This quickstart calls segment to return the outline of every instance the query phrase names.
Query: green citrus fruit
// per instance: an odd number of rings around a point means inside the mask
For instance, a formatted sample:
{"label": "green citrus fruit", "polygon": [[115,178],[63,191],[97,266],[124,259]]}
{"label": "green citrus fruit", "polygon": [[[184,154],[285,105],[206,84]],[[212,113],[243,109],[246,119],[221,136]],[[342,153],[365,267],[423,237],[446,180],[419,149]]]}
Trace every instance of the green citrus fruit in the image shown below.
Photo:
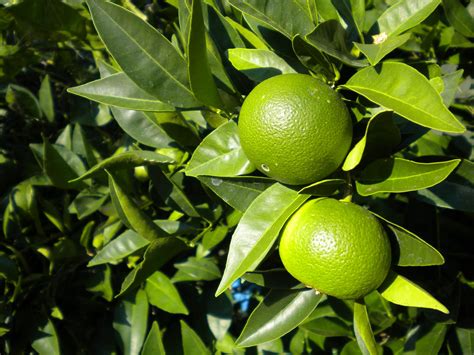
{"label": "green citrus fruit", "polygon": [[255,87],[246,98],[241,109],[238,126],[241,145],[249,160],[263,173],[283,183],[292,184],[307,184],[320,180],[335,171],[343,161],[350,147],[352,138],[352,124],[347,108],[337,93],[320,80],[304,74],[284,74],[267,79]]}
{"label": "green citrus fruit", "polygon": [[364,296],[379,287],[386,277],[390,268],[391,258],[391,249],[389,240],[380,222],[368,210],[352,203],[326,198],[311,200],[304,204],[288,221],[282,232],[279,250],[282,262],[289,273],[298,280],[322,293],[342,299],[356,299]]}

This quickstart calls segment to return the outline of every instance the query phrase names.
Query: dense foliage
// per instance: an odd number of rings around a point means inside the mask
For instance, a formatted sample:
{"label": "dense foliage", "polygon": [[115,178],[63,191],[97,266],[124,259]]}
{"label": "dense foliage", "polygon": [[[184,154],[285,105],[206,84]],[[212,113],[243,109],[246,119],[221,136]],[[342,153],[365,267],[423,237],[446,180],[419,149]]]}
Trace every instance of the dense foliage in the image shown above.
{"label": "dense foliage", "polygon": [[[474,3],[461,0],[284,0],[113,0],[0,0],[0,284],[4,295],[0,301],[0,353],[11,354],[152,354],[265,353],[400,354],[474,354],[474,289],[472,223],[474,196],[472,64],[474,27]],[[317,76],[340,93],[349,107],[354,125],[354,140],[342,167],[331,176],[308,186],[286,186],[259,174],[240,148],[236,122],[242,101],[257,83],[278,74],[296,72]],[[391,272],[382,286],[363,300],[343,301],[320,295],[298,283],[283,268],[277,250],[280,228],[307,199],[324,196],[351,199],[377,215],[389,231],[394,255]]]}

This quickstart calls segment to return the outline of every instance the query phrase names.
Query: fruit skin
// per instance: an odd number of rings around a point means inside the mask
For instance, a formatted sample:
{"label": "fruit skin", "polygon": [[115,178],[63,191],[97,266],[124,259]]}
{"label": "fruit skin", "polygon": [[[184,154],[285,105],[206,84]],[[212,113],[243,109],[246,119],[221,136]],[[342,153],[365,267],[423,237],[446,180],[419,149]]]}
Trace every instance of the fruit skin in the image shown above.
{"label": "fruit skin", "polygon": [[352,139],[352,122],[346,106],[337,93],[320,80],[304,74],[283,74],[267,79],[255,87],[246,98],[241,109],[238,126],[242,148],[249,159],[260,171],[282,183],[299,185],[312,183],[326,177],[337,169],[343,161],[350,147]]}
{"label": "fruit skin", "polygon": [[311,200],[303,205],[289,220],[282,231],[279,249],[281,259],[288,272],[298,280],[322,293],[342,299],[359,299],[379,287],[386,277],[390,268],[391,258],[391,249],[389,240],[380,222],[370,212],[359,206],[349,202],[343,202],[333,199],[326,198]]}

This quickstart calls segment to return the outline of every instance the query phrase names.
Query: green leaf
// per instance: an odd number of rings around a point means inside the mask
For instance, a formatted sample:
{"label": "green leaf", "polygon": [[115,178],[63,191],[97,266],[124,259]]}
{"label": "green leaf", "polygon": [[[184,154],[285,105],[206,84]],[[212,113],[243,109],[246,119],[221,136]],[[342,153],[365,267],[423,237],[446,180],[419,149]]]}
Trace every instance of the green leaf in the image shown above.
{"label": "green leaf", "polygon": [[442,0],[443,7],[449,22],[458,32],[465,36],[470,37],[474,37],[474,19],[472,15],[462,4],[459,0]]}
{"label": "green leaf", "polygon": [[187,248],[183,241],[173,237],[166,238],[159,238],[150,243],[150,244],[145,252],[142,262],[130,272],[122,283],[120,293],[115,297],[119,297],[131,289],[138,286],[148,278],[153,273],[158,270],[170,260]]}
{"label": "green leaf", "polygon": [[265,42],[263,41],[255,34],[250,30],[240,24],[229,17],[225,17],[226,21],[245,39],[256,49],[260,49],[267,50],[269,49]]}
{"label": "green leaf", "polygon": [[204,24],[201,0],[192,0],[192,4],[190,16],[189,33],[188,47],[187,45],[188,67],[189,79],[191,88],[195,96],[206,105],[217,107],[222,107],[223,105],[220,97],[209,66],[207,46],[206,45],[206,30]]}
{"label": "green leaf", "polygon": [[183,355],[210,355],[211,353],[207,348],[196,332],[191,328],[182,320],[180,320],[181,328],[181,334],[183,349]]}
{"label": "green leaf", "polygon": [[295,191],[285,187],[279,183],[275,183],[256,198],[246,211],[239,223],[232,237],[225,269],[224,274],[219,285],[216,295],[218,295],[225,291],[234,281],[248,271],[253,271],[264,258],[276,240],[279,232],[288,218],[309,198],[309,195],[300,195]]}
{"label": "green leaf", "polygon": [[413,68],[403,63],[389,62],[385,62],[375,67],[369,67],[361,70],[351,77],[347,83],[342,86],[364,96],[370,100],[384,107],[393,111],[411,121],[422,126],[442,131],[454,133],[460,133],[464,132],[465,128],[445,106],[439,93],[435,90],[426,77]]}
{"label": "green leaf", "polygon": [[394,147],[396,147],[400,142],[400,134],[399,130],[392,120],[392,111],[380,111],[370,118],[367,124],[364,136],[357,142],[349,152],[346,157],[341,170],[350,171],[357,167],[363,159],[364,155],[374,159],[375,156],[382,156],[390,154]]}
{"label": "green leaf", "polygon": [[149,94],[138,86],[124,73],[117,73],[76,87],[68,88],[68,92],[103,104],[115,106],[122,108],[131,110],[150,111],[175,111],[174,107],[158,100],[153,96]]}
{"label": "green leaf", "polygon": [[417,307],[434,309],[449,315],[449,310],[426,291],[414,283],[392,271],[391,271],[383,283],[378,290],[383,298],[393,303],[410,307]]}
{"label": "green leaf", "polygon": [[322,294],[316,294],[312,288],[305,290],[291,290],[287,291],[275,290],[271,290],[255,309],[250,316],[241,334],[236,342],[238,346],[248,347],[253,346],[278,339],[295,328],[309,316],[317,306],[322,298]]}
{"label": "green leaf", "polygon": [[134,150],[114,155],[102,161],[98,164],[73,181],[71,182],[81,181],[89,178],[105,170],[111,171],[115,170],[140,166],[159,165],[170,164],[175,162],[173,158],[151,151]]}
{"label": "green leaf", "polygon": [[161,332],[158,324],[156,320],[153,323],[144,343],[141,355],[165,355],[166,353],[163,345]]}
{"label": "green leaf", "polygon": [[115,308],[113,327],[119,336],[120,342],[120,347],[124,355],[139,355],[146,335],[148,316],[148,302],[146,294],[144,290],[138,290],[137,292],[122,300]]}
{"label": "green leaf", "polygon": [[327,55],[322,52],[312,44],[308,43],[304,37],[300,35],[296,35],[292,40],[292,44],[293,50],[296,55],[301,63],[307,68],[318,75],[318,76],[322,76],[322,80],[335,80],[337,71],[336,67],[327,57]]}
{"label": "green leaf", "polygon": [[102,267],[97,267],[90,270],[90,274],[84,280],[85,287],[87,291],[97,294],[108,302],[112,302],[113,298],[112,271],[110,266],[107,265]]}
{"label": "green leaf", "polygon": [[427,322],[420,324],[409,330],[405,344],[403,354],[409,355],[424,354],[439,354],[444,342],[448,327],[446,324],[438,323]]}
{"label": "green leaf", "polygon": [[111,110],[116,121],[121,128],[132,138],[145,145],[156,148],[162,148],[176,145],[176,142],[172,139],[151,114],[137,111],[120,109],[111,107]]}
{"label": "green leaf", "polygon": [[252,80],[260,82],[273,76],[282,74],[297,73],[286,61],[270,50],[260,49],[232,48],[228,50],[229,60],[236,69],[240,71]]}
{"label": "green leaf", "polygon": [[271,179],[263,177],[226,177],[228,178],[221,177],[199,176],[198,179],[220,197],[224,201],[232,207],[242,212],[244,212],[250,205],[256,197],[269,187],[273,185],[275,181]]}
{"label": "green leaf", "polygon": [[31,347],[41,355],[60,355],[61,351],[58,334],[52,321],[47,317],[38,327],[33,334],[34,339],[31,343]]}
{"label": "green leaf", "polygon": [[[270,0],[229,0],[230,4],[244,13],[256,18],[264,23],[271,28],[281,33],[290,39],[299,34],[303,35],[309,33],[314,27],[313,23],[307,8],[305,8],[299,0],[287,0],[284,6],[277,2]],[[288,21],[288,15],[291,14],[291,21]]]}
{"label": "green leaf", "polygon": [[300,289],[306,288],[305,286],[295,279],[283,268],[277,268],[268,270],[247,272],[241,277],[246,281],[253,283],[262,287],[279,290]]}
{"label": "green leaf", "polygon": [[444,75],[441,77],[443,84],[443,89],[441,93],[440,93],[444,103],[447,107],[451,106],[454,102],[455,97],[458,90],[459,84],[462,80],[463,70],[458,70],[451,73]]}
{"label": "green leaf", "polygon": [[350,337],[354,337],[350,327],[344,322],[337,318],[325,317],[312,320],[308,322],[301,324],[300,327],[301,328],[312,333],[326,337],[337,337],[341,336]]}
{"label": "green leaf", "polygon": [[115,263],[150,244],[150,241],[142,237],[138,234],[131,230],[127,230],[119,236],[104,246],[94,257],[88,264],[88,267],[99,265],[106,263]]}
{"label": "green leaf", "polygon": [[186,61],[166,38],[150,25],[132,13],[117,5],[101,0],[87,0],[94,24],[101,38],[108,50],[127,75],[140,87],[163,102],[178,107],[196,107],[200,104],[195,98],[189,86]]}
{"label": "green leaf", "polygon": [[79,156],[64,147],[55,144],[51,144],[44,138],[43,147],[43,168],[46,174],[54,185],[59,188],[66,189],[81,189],[87,186],[84,182],[77,182],[71,183],[68,181],[72,180],[85,173],[86,169],[85,165]]}
{"label": "green leaf", "polygon": [[[444,259],[441,253],[418,236],[398,225],[373,212],[372,212],[375,216],[385,222],[390,230],[393,232],[398,247],[397,256],[392,250],[392,262],[395,261],[398,266],[427,266],[440,265],[444,264]],[[395,256],[399,257],[396,260]]]}
{"label": "green leaf", "polygon": [[309,185],[301,189],[298,193],[303,194],[307,194],[315,196],[329,196],[341,192],[343,188],[347,183],[344,179],[325,179]]}
{"label": "green leaf", "polygon": [[459,327],[456,327],[455,330],[456,347],[453,353],[457,350],[461,354],[469,354],[474,353],[474,329],[467,329]]}
{"label": "green leaf", "polygon": [[145,291],[147,292],[149,303],[169,313],[178,314],[183,314],[187,315],[189,312],[182,300],[178,291],[169,278],[164,274],[158,271],[157,271],[147,278],[146,282]]}
{"label": "green leaf", "polygon": [[38,93],[39,99],[39,104],[45,116],[49,122],[54,122],[55,116],[53,94],[50,79],[48,74],[43,79],[41,83],[40,89]]}
{"label": "green leaf", "polygon": [[8,105],[11,109],[20,113],[21,114],[37,118],[42,118],[43,115],[41,109],[40,104],[38,100],[30,90],[21,86],[13,84],[9,84],[7,88],[5,96],[5,100]]}
{"label": "green leaf", "polygon": [[229,121],[216,129],[206,137],[196,149],[186,169],[186,175],[191,176],[207,175],[216,176],[230,176],[241,175],[253,172],[255,169],[254,165],[248,160],[241,146],[237,130],[237,124],[233,121]]}
{"label": "green leaf", "polygon": [[366,306],[363,302],[355,300],[354,305],[354,332],[356,336],[359,346],[361,350],[364,355],[377,355],[378,353],[377,346],[372,329],[368,315]]}
{"label": "green leaf", "polygon": [[380,62],[384,57],[397,48],[401,46],[407,42],[411,35],[410,33],[408,33],[398,36],[391,36],[386,39],[380,43],[366,44],[354,42],[354,44],[366,57],[369,61],[372,66],[374,66]]}
{"label": "green leaf", "polygon": [[421,163],[399,158],[390,158],[386,159],[380,159],[373,162],[360,172],[356,179],[356,184],[357,192],[363,196],[367,196],[381,192],[404,192],[413,191],[430,187],[435,185],[446,179],[457,166],[461,160],[455,159],[447,161],[427,163]]}
{"label": "green leaf", "polygon": [[388,36],[394,36],[402,33],[419,24],[431,14],[436,8],[440,4],[441,0],[421,0],[417,1],[405,0],[401,0],[388,8],[377,20],[378,28],[379,33],[384,33]]}
{"label": "green leaf", "polygon": [[363,67],[369,65],[365,59],[358,59],[351,54],[351,49],[352,45],[348,40],[346,32],[340,23],[336,20],[329,20],[318,25],[315,30],[306,36],[304,38],[308,43],[320,51],[328,55],[337,59],[348,66],[357,67]]}
{"label": "green leaf", "polygon": [[181,211],[191,217],[199,217],[200,215],[196,209],[192,202],[178,184],[174,181],[172,177],[167,174],[163,173],[159,167],[149,167],[149,175],[153,183],[154,188],[166,204],[173,208]]}
{"label": "green leaf", "polygon": [[79,220],[83,219],[88,216],[94,213],[103,206],[109,197],[109,192],[107,188],[103,187],[99,187],[97,188],[93,188],[83,189],[75,198],[70,205],[68,209],[69,213],[76,213]]}
{"label": "green leaf", "polygon": [[140,210],[140,209],[130,196],[128,196],[112,174],[108,172],[109,178],[109,187],[113,204],[117,213],[124,224],[135,231],[143,237],[150,241],[160,238],[168,236],[169,234],[161,228],[157,226],[147,214]]}
{"label": "green leaf", "polygon": [[474,212],[474,163],[464,159],[454,173],[441,183],[431,188],[417,191],[417,197],[421,200],[425,202],[439,207],[470,212]]}
{"label": "green leaf", "polygon": [[208,326],[215,338],[219,340],[224,339],[232,323],[233,315],[233,304],[231,300],[230,293],[225,293],[218,297],[214,297],[211,293],[208,293],[206,313],[206,318]]}
{"label": "green leaf", "polygon": [[194,281],[210,281],[218,279],[222,276],[219,268],[214,262],[209,259],[199,259],[194,257],[190,257],[187,261],[173,265],[178,269],[177,273],[173,276],[172,280],[173,282]]}

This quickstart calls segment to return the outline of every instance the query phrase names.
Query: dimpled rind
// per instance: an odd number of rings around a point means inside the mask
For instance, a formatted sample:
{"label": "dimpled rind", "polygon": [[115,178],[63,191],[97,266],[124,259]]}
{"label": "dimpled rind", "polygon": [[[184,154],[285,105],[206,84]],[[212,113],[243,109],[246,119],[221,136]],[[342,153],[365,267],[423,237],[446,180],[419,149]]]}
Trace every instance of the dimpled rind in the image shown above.
{"label": "dimpled rind", "polygon": [[327,198],[308,201],[288,221],[282,232],[279,249],[281,259],[288,272],[298,280],[322,293],[342,299],[358,299],[378,288],[387,276],[391,262],[391,249],[389,240],[382,225],[369,211],[355,204]]}
{"label": "dimpled rind", "polygon": [[337,93],[318,79],[302,74],[283,74],[268,79],[256,86],[246,98],[241,109],[238,126],[240,139],[243,150],[251,162],[263,173],[282,183],[300,185],[312,183],[328,176],[340,166],[348,152],[352,139],[352,124],[349,113],[344,103]]}

